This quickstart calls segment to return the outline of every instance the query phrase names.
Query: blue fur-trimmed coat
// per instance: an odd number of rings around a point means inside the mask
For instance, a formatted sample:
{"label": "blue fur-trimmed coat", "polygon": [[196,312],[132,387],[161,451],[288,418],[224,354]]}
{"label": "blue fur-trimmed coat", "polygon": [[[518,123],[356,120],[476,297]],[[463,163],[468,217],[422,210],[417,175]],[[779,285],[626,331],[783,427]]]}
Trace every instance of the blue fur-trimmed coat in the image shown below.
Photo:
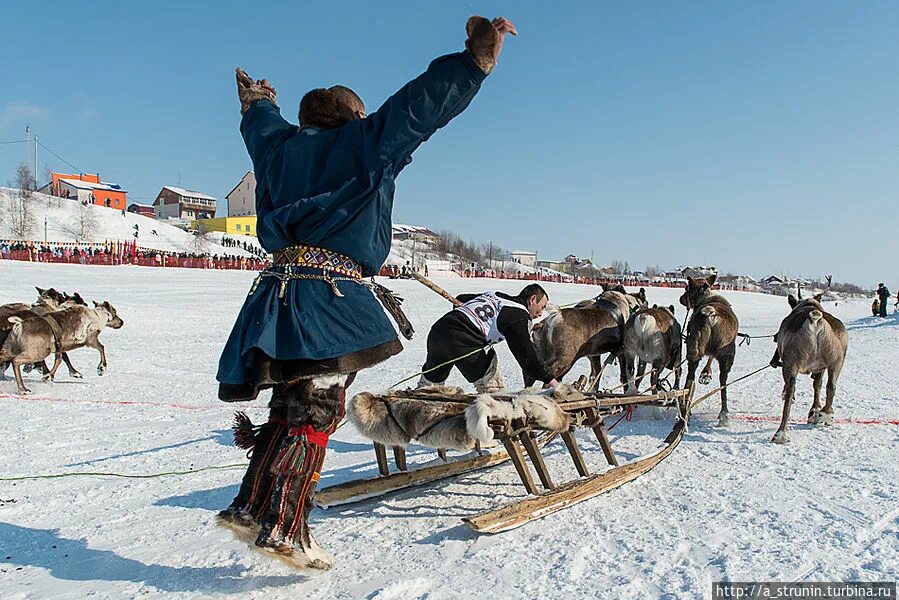
{"label": "blue fur-trimmed coat", "polygon": [[[257,236],[268,253],[298,244],[320,246],[350,257],[363,266],[363,276],[375,275],[387,258],[392,241],[391,220],[396,178],[420,145],[469,105],[486,76],[466,51],[436,58],[424,73],[401,88],[373,114],[335,129],[300,128],[287,122],[274,104],[264,99],[249,107],[239,126],[256,174]],[[294,280],[287,284],[284,298],[279,298],[280,281],[267,276],[246,299],[220,358],[217,381],[229,384],[248,384],[253,377],[252,349],[259,349],[274,360],[325,360],[364,350],[397,339],[397,334],[376,298],[364,285],[343,281],[336,283],[345,297],[337,297],[325,281]]]}

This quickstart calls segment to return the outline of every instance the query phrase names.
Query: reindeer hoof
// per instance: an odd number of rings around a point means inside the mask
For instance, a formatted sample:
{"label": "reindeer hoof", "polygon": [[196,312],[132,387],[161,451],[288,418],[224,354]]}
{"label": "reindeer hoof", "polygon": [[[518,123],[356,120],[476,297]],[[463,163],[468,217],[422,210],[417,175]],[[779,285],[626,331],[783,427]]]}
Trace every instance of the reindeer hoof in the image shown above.
{"label": "reindeer hoof", "polygon": [[22,366],[22,371],[25,373],[29,373],[34,369],[33,365],[29,364],[27,364]]}
{"label": "reindeer hoof", "polygon": [[99,366],[97,369],[97,372],[98,376],[103,376],[106,372],[107,368],[103,366]]}
{"label": "reindeer hoof", "polygon": [[777,444],[787,444],[791,442],[787,435],[785,431],[777,431],[773,437],[771,441]]}
{"label": "reindeer hoof", "polygon": [[718,417],[718,421],[717,426],[724,428],[731,426],[731,421],[728,413],[721,413]]}
{"label": "reindeer hoof", "polygon": [[22,388],[17,391],[18,394],[23,396],[25,395],[29,395],[33,392],[30,389],[26,388]]}
{"label": "reindeer hoof", "polygon": [[702,373],[699,378],[699,383],[703,385],[708,385],[711,381],[712,379],[711,374],[707,373]]}
{"label": "reindeer hoof", "polygon": [[83,375],[79,372],[73,372],[72,374],[71,372],[71,377],[75,379],[83,379]]}
{"label": "reindeer hoof", "polygon": [[54,379],[51,375],[47,374],[42,377],[42,381],[45,383],[53,383]]}
{"label": "reindeer hoof", "polygon": [[814,410],[808,414],[807,424],[812,425],[818,424],[821,419],[821,415],[820,411]]}
{"label": "reindeer hoof", "polygon": [[832,426],[834,422],[834,418],[833,413],[827,413],[821,412],[818,419],[817,424],[827,426]]}

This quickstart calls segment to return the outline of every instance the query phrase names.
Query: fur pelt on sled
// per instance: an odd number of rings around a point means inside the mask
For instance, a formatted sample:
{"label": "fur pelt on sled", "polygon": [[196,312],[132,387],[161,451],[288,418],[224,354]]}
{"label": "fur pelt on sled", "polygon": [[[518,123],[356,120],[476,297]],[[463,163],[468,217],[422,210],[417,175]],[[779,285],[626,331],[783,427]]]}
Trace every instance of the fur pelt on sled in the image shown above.
{"label": "fur pelt on sled", "polygon": [[[508,400],[498,400],[486,394],[481,395],[472,403],[467,403],[459,388],[438,387],[426,389],[435,395],[435,400],[411,399],[389,394],[377,395],[367,392],[357,394],[349,403],[347,417],[363,435],[374,441],[390,446],[405,446],[413,440],[430,447],[454,449],[464,451],[472,450],[478,442],[484,447],[494,445],[494,433],[488,424],[489,420],[527,419],[533,426],[561,432],[569,427],[569,416],[557,406],[553,398],[527,392]],[[460,396],[459,401],[453,402],[454,394]]]}

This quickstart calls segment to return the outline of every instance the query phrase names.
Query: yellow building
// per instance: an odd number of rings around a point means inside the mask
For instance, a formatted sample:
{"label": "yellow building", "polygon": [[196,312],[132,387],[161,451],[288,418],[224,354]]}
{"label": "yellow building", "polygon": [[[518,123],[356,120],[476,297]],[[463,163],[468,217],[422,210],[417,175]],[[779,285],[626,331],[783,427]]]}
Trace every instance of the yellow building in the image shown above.
{"label": "yellow building", "polygon": [[257,219],[255,215],[250,216],[230,217],[223,217],[208,219],[196,220],[191,223],[192,229],[197,230],[201,228],[205,231],[210,232],[220,232],[231,235],[245,235],[256,236],[256,223]]}

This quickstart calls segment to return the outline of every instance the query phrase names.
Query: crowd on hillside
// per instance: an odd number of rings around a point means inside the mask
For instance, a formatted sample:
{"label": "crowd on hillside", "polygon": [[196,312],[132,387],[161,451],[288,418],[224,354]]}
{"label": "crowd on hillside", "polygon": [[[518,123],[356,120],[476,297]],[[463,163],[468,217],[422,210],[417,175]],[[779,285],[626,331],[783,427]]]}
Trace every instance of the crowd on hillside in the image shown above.
{"label": "crowd on hillside", "polygon": [[263,258],[267,256],[266,252],[258,246],[249,243],[225,236],[222,236],[221,245],[225,247],[231,247],[240,248],[257,256]]}
{"label": "crowd on hillside", "polygon": [[261,270],[269,264],[268,260],[262,258],[219,254],[166,251],[137,247],[136,244],[115,242],[78,244],[62,242],[0,241],[0,259],[36,262],[71,263],[87,265],[109,265],[132,264],[144,266],[253,270]]}

